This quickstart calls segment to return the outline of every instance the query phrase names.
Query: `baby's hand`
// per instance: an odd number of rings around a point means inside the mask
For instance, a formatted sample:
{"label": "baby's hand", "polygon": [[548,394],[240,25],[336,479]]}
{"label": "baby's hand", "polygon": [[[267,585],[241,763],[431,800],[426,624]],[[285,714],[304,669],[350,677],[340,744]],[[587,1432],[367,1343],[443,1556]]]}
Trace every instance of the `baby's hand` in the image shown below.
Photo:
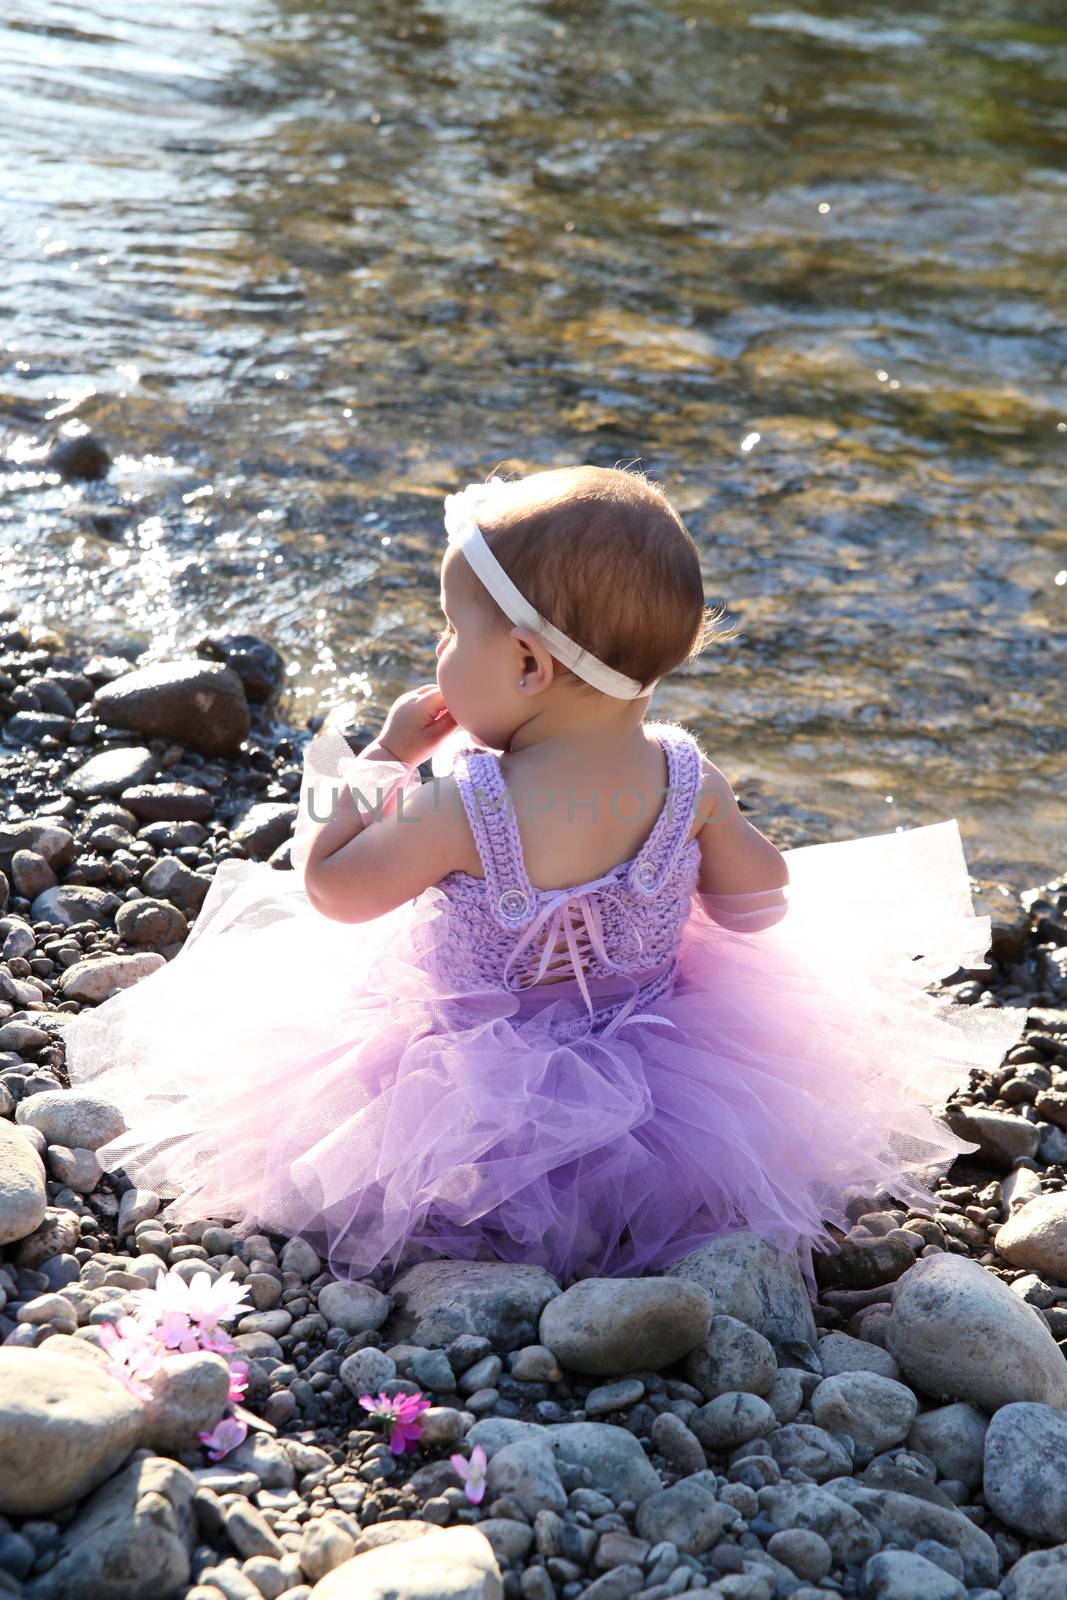
{"label": "baby's hand", "polygon": [[377,743],[397,760],[417,765],[424,761],[457,726],[436,683],[423,685],[398,697],[387,715]]}

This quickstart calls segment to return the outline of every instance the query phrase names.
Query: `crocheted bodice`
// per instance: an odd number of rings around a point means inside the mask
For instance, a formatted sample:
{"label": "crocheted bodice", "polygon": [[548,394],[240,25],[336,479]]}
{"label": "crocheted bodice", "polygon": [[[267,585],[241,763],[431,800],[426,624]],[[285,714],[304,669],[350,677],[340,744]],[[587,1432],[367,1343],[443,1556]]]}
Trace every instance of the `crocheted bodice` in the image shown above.
{"label": "crocheted bodice", "polygon": [[581,1031],[623,1020],[618,998],[597,1006],[593,990],[601,980],[628,980],[629,1005],[646,1004],[670,988],[676,975],[679,943],[699,874],[700,846],[689,838],[702,779],[700,749],[692,735],[670,724],[648,724],[668,758],[668,789],[656,822],[641,851],[600,877],[568,888],[546,890],[533,887],[528,878],[513,804],[496,754],[469,746],[457,752],[452,771],[471,826],[484,874],[483,878],[456,869],[434,887],[445,899],[435,942],[434,963],[439,980],[458,988],[474,977],[482,984],[519,992],[533,987],[554,988],[559,977],[576,980],[589,1014]]}

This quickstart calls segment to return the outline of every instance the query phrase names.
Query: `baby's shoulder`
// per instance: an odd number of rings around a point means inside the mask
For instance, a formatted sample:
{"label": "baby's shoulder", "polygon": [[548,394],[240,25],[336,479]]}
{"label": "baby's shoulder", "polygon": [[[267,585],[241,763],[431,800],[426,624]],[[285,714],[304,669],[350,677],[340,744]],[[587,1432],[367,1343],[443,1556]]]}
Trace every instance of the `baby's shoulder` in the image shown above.
{"label": "baby's shoulder", "polygon": [[405,797],[405,820],[431,826],[442,851],[452,864],[450,870],[461,870],[476,876],[481,876],[482,866],[459,783],[454,775],[435,776]]}
{"label": "baby's shoulder", "polygon": [[702,829],[709,821],[720,821],[739,812],[733,788],[726,776],[706,752],[695,737],[690,735],[699,755],[700,763],[700,783],[694,807],[694,834]]}

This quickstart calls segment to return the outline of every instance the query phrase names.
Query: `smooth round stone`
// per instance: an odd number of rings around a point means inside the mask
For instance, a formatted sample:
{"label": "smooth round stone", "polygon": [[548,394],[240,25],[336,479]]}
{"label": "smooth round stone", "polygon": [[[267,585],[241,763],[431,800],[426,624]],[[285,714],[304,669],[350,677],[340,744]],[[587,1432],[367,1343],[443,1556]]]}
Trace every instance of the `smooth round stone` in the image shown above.
{"label": "smooth round stone", "polygon": [[179,1454],[183,1451],[198,1448],[198,1432],[211,1430],[226,1410],[230,1378],[228,1363],[221,1355],[203,1351],[170,1355],[164,1358],[160,1370],[148,1381],[153,1397],[144,1407],[144,1443],[164,1454]]}
{"label": "smooth round stone", "polygon": [[1067,1283],[1067,1193],[1058,1191],[1053,1193],[1040,1194],[1015,1209],[997,1233],[994,1247],[997,1253],[1014,1265],[1031,1270],[1056,1283]]}
{"label": "smooth round stone", "polygon": [[1062,1411],[1039,1403],[1021,1402],[1002,1406],[991,1419],[985,1438],[983,1492],[990,1507],[1002,1521],[1036,1541],[1067,1542],[1067,1415]]}
{"label": "smooth round stone", "polygon": [[550,1300],[541,1313],[538,1334],[539,1342],[549,1348],[561,1364],[575,1371],[600,1376],[612,1376],[662,1368],[680,1359],[704,1340],[711,1325],[714,1304],[710,1292],[701,1285],[676,1278],[592,1278],[581,1280]]}
{"label": "smooth round stone", "polygon": [[32,1235],[45,1218],[47,1207],[46,1175],[41,1159],[31,1142],[5,1120],[0,1119],[0,1245],[16,1242]]}
{"label": "smooth round stone", "polygon": [[396,1362],[391,1357],[375,1347],[368,1347],[345,1358],[339,1370],[340,1379],[356,1397],[364,1393],[377,1394],[383,1384],[397,1376]]}
{"label": "smooth round stone", "polygon": [[354,1280],[350,1282],[336,1282],[325,1285],[318,1293],[318,1309],[331,1327],[339,1327],[351,1334],[380,1328],[388,1316],[390,1305],[388,1297],[369,1285]]}
{"label": "smooth round stone", "polygon": [[653,1545],[667,1540],[684,1554],[698,1555],[715,1545],[733,1514],[732,1510],[720,1504],[706,1488],[685,1479],[671,1487],[649,1496],[638,1508],[636,1516],[637,1533]]}
{"label": "smooth round stone", "polygon": [[833,1567],[833,1555],[825,1539],[812,1529],[795,1528],[778,1532],[772,1535],[767,1544],[768,1553],[788,1567],[799,1578],[816,1582],[828,1575]]}
{"label": "smooth round stone", "polygon": [[682,1369],[685,1380],[695,1386],[709,1401],[724,1393],[741,1391],[764,1396],[769,1392],[778,1370],[774,1348],[765,1337],[731,1316],[715,1315],[703,1343],[685,1358]]}
{"label": "smooth round stone", "polygon": [[771,1407],[759,1396],[743,1392],[721,1394],[696,1412],[691,1420],[692,1432],[706,1449],[714,1451],[728,1451],[755,1438],[767,1436],[778,1425]]}
{"label": "smooth round stone", "polygon": [[873,1455],[905,1441],[918,1411],[917,1397],[903,1384],[873,1372],[852,1371],[827,1378],[814,1390],[810,1403],[814,1423],[832,1433],[847,1433],[857,1444],[857,1457]]}
{"label": "smooth round stone", "polygon": [[16,1111],[16,1122],[37,1128],[50,1144],[94,1150],[126,1130],[121,1111],[101,1096],[79,1089],[62,1089],[42,1092],[20,1102]]}
{"label": "smooth round stone", "polygon": [[278,1279],[267,1273],[250,1273],[244,1281],[256,1310],[262,1313],[276,1308],[281,1297],[282,1287]]}
{"label": "smooth round stone", "polygon": [[20,1323],[35,1324],[50,1324],[60,1333],[72,1334],[77,1326],[77,1314],[71,1302],[59,1294],[44,1294],[34,1298],[19,1308],[15,1319]]}
{"label": "smooth round stone", "polygon": [[562,1375],[560,1367],[552,1351],[542,1345],[530,1345],[522,1348],[512,1355],[510,1363],[510,1374],[516,1381],[527,1382],[558,1382]]}
{"label": "smooth round stone", "polygon": [[91,1362],[48,1353],[47,1348],[32,1349],[0,1348],[0,1513],[8,1515],[45,1515],[82,1497],[113,1474],[139,1440],[143,1421],[141,1403],[117,1380]]}
{"label": "smooth round stone", "polygon": [[[1046,1323],[1037,1312],[976,1262],[954,1254],[942,1253],[918,1261],[893,1285],[893,1307],[886,1329],[886,1343],[907,1382],[934,1398],[969,1401],[990,1413],[1015,1401],[1030,1401],[1067,1408],[1067,1364]],[[992,1360],[990,1352],[1011,1350],[1011,1361]]]}
{"label": "smooth round stone", "polygon": [[288,1333],[292,1325],[292,1315],[281,1307],[271,1310],[250,1313],[242,1317],[237,1324],[237,1331],[242,1334],[268,1334],[276,1339]]}
{"label": "smooth round stone", "polygon": [[641,1380],[634,1378],[620,1380],[614,1384],[600,1386],[589,1391],[583,1407],[588,1417],[597,1416],[631,1407],[643,1398],[645,1393],[645,1385]]}

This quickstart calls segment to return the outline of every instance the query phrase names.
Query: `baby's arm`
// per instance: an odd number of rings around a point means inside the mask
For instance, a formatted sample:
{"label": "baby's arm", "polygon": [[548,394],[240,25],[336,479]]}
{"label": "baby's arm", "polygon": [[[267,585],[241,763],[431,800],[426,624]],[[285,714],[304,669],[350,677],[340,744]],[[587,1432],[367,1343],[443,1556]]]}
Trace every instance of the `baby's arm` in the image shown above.
{"label": "baby's arm", "polygon": [[702,787],[698,802],[698,814],[705,819],[698,833],[701,855],[698,893],[704,908],[717,923],[738,931],[758,931],[783,919],[788,908],[789,869],[781,852],[742,815],[729,782],[707,756],[702,756]]}
{"label": "baby's arm", "polygon": [[[381,916],[415,897],[465,861],[464,848],[470,832],[454,778],[436,779],[404,794],[391,812],[363,826],[349,841],[329,855],[312,855],[305,869],[305,887],[310,903],[327,918],[344,923],[361,923]],[[342,806],[350,809],[354,824],[359,824],[352,795],[346,788],[341,795]]]}

